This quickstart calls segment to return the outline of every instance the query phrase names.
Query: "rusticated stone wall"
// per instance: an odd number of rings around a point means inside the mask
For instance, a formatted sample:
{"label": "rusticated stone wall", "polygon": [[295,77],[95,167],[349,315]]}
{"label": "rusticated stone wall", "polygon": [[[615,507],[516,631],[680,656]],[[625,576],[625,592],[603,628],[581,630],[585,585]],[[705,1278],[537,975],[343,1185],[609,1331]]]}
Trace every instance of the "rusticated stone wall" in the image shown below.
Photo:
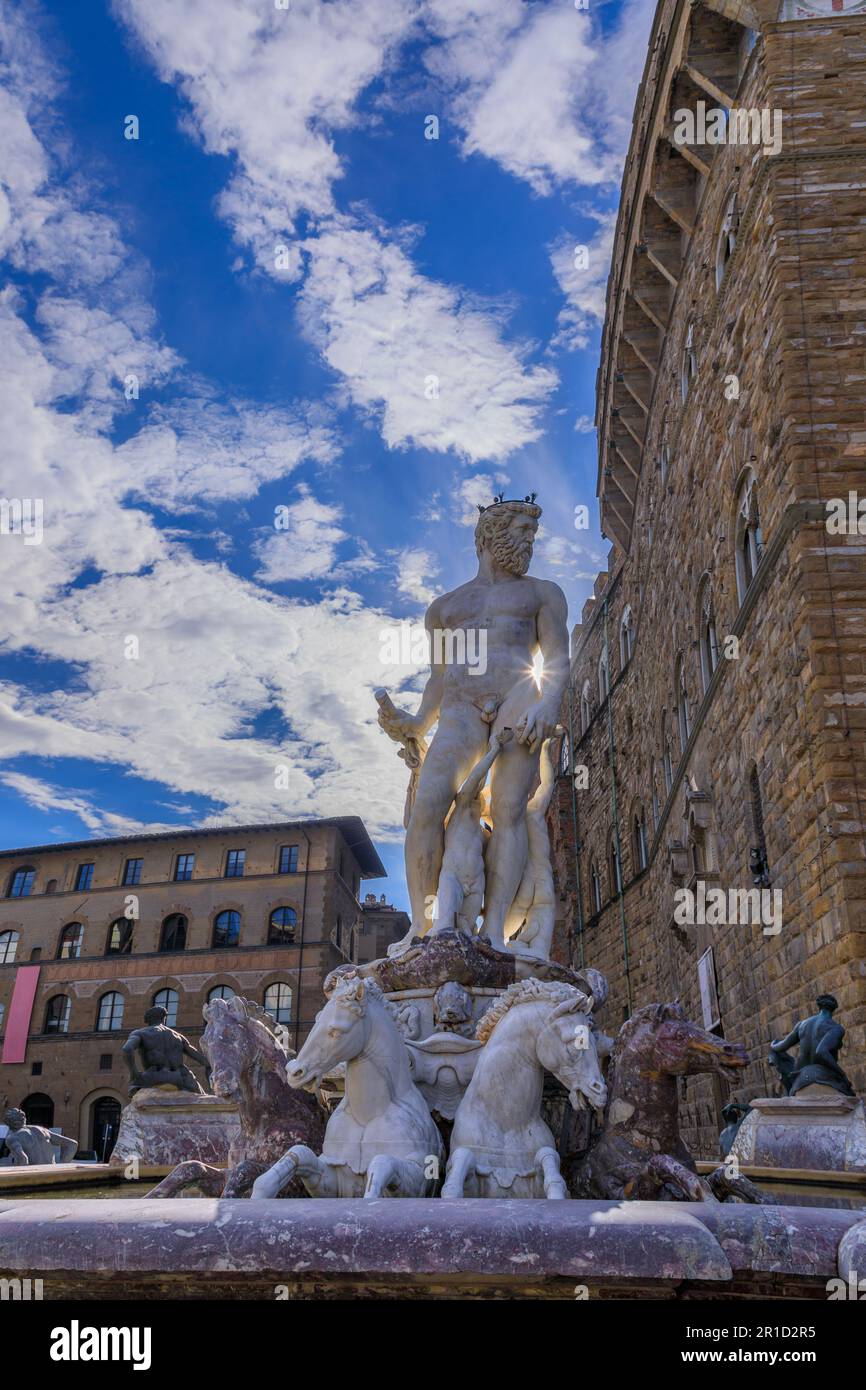
{"label": "rusticated stone wall", "polygon": [[[827,499],[866,494],[866,205],[866,18],[853,16],[764,25],[752,48],[737,24],[669,3],[660,7],[626,169],[599,379],[602,518],[615,544],[573,636],[572,687],[562,717],[574,727],[573,764],[586,766],[589,786],[572,791],[571,768],[560,779],[550,817],[561,908],[555,952],[603,969],[613,986],[604,1022],[613,1029],[631,1008],[678,994],[693,1017],[702,1020],[697,959],[712,947],[722,1033],[747,1045],[752,1061],[735,1098],[777,1092],[766,1045],[813,1008],[817,991],[832,990],[848,1033],[842,1059],[860,1093],[866,1093],[866,852],[866,535],[830,535],[825,524]],[[702,173],[661,136],[667,112],[709,92],[693,83],[701,64],[745,106],[783,111],[782,147],[778,155],[735,144],[694,151],[709,167]],[[701,878],[711,887],[751,889],[750,849],[757,844],[752,773],[759,785],[770,890],[781,890],[781,930],[769,935],[758,925],[681,926],[674,923],[674,891]],[[682,1084],[685,1136],[697,1155],[715,1154],[722,1084],[699,1077]],[[761,528],[757,573],[737,579],[738,503],[749,483]],[[714,613],[720,664],[708,681],[700,663],[703,609]],[[736,192],[735,251],[717,274],[722,224]],[[678,730],[677,659],[682,662],[689,735],[683,751]],[[624,662],[619,629],[627,607],[633,616],[633,654]],[[609,837],[619,829],[622,893],[613,880]],[[648,864],[642,869],[633,820],[644,809]],[[597,674],[607,638],[611,693],[601,699]],[[658,288],[649,262],[669,269],[665,295]],[[692,168],[691,184],[668,172],[672,160]],[[689,329],[695,369],[682,389]],[[589,727],[582,729],[581,694],[590,683]],[[671,788],[664,775],[663,728],[671,749]],[[592,863],[601,880],[601,909],[593,899]]]}

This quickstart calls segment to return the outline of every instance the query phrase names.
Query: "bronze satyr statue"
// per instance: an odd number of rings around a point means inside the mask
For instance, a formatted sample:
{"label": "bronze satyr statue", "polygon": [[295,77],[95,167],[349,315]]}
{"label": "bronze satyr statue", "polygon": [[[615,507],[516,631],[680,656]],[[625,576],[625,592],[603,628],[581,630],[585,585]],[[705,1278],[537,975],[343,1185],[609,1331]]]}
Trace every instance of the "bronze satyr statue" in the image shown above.
{"label": "bronze satyr statue", "polygon": [[4,1141],[12,1157],[14,1166],[23,1166],[72,1162],[78,1147],[77,1142],[60,1134],[56,1134],[42,1126],[28,1124],[25,1112],[13,1107],[5,1111],[4,1122],[10,1127]]}
{"label": "bronze satyr statue", "polygon": [[[146,1011],[144,1018],[145,1026],[132,1032],[122,1050],[129,1069],[131,1081],[129,1092],[130,1096],[140,1089],[170,1084],[184,1091],[200,1094],[204,1092],[191,1070],[182,1060],[185,1054],[208,1069],[208,1059],[190,1044],[182,1034],[166,1025],[167,1011],[161,1006],[153,1006]],[[142,1066],[138,1066],[139,1056]]]}
{"label": "bronze satyr statue", "polygon": [[[848,1077],[838,1063],[838,1055],[846,1031],[832,1016],[839,1004],[831,994],[821,994],[816,1001],[819,1012],[799,1022],[785,1038],[772,1041],[768,1061],[777,1071],[788,1095],[793,1096],[809,1085],[818,1084],[830,1087],[847,1096],[854,1096],[855,1092]],[[796,1044],[799,1049],[797,1062],[785,1054]]]}

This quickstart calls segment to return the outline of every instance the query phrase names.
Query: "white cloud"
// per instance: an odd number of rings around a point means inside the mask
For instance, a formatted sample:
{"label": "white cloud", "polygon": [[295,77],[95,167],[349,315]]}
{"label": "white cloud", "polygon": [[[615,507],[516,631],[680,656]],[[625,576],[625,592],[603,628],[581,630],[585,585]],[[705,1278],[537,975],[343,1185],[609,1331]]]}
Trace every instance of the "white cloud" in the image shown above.
{"label": "white cloud", "polygon": [[225,499],[252,498],[262,485],[289,475],[301,462],[331,463],[338,455],[336,437],[319,412],[302,404],[293,408],[272,407],[239,400],[221,402],[203,382],[196,393],[167,404],[153,406],[142,429],[116,452],[134,485],[136,494],[165,507],[182,507]]}
{"label": "white cloud", "polygon": [[479,514],[479,507],[487,507],[493,500],[508,484],[509,479],[506,474],[498,472],[494,474],[479,473],[463,479],[458,484],[455,497],[455,517],[462,525],[475,527]]}
{"label": "white cloud", "polygon": [[430,585],[429,578],[438,571],[438,564],[431,552],[419,547],[406,547],[397,552],[397,587],[399,592],[414,600],[426,608],[432,601],[438,591]]}
{"label": "white cloud", "polygon": [[135,833],[150,833],[171,828],[167,823],[143,822],[104,810],[94,805],[92,799],[84,794],[73,794],[53,787],[42,779],[19,773],[7,772],[0,775],[0,782],[6,786],[39,811],[62,810],[74,815],[97,836],[105,836]]}
{"label": "white cloud", "polygon": [[413,0],[329,0],[292,0],[288,10],[277,10],[271,0],[157,0],[114,0],[115,8],[143,46],[163,81],[176,83],[189,105],[192,124],[207,151],[235,157],[238,166],[219,203],[239,242],[250,246],[260,267],[274,274],[274,245],[293,234],[299,213],[322,217],[334,213],[333,185],[343,173],[331,133],[358,123],[357,98],[386,68],[391,55],[412,30],[418,9]]}
{"label": "white cloud", "polygon": [[[300,0],[285,12],[245,0],[212,0],[205,12],[192,0],[115,0],[117,9],[139,38],[164,80],[175,81],[189,103],[192,123],[208,151],[236,157],[237,170],[219,205],[239,241],[253,247],[258,266],[279,278],[296,279],[303,271],[296,244],[288,247],[288,269],[275,268],[274,246],[292,236],[301,211],[316,219],[315,234],[305,239],[309,270],[300,300],[303,323],[331,369],[343,377],[352,403],[376,419],[389,448],[411,446],[443,452],[452,450],[469,459],[500,458],[539,436],[539,411],[557,381],[550,368],[525,366],[526,347],[504,342],[500,315],[470,304],[459,290],[420,276],[403,248],[378,228],[362,227],[338,214],[332,189],[341,172],[330,133],[357,122],[358,95],[386,70],[391,55],[412,30],[420,8],[409,0],[331,0]],[[430,398],[432,377],[438,378],[438,397]]]}
{"label": "white cloud", "polygon": [[[140,433],[116,448],[107,433],[125,404],[117,377],[127,363],[171,381],[179,359],[154,336],[152,315],[139,290],[143,279],[115,231],[110,232],[114,254],[99,267],[108,281],[75,278],[63,257],[51,268],[58,288],[43,294],[29,323],[21,293],[10,288],[0,295],[0,409],[13,492],[44,500],[43,543],[29,547],[17,536],[0,537],[0,620],[6,651],[67,664],[65,680],[29,690],[9,680],[0,690],[0,759],[8,764],[24,756],[102,762],[220,807],[216,820],[359,812],[375,830],[399,824],[406,770],[376,725],[372,689],[383,682],[378,632],[389,617],[343,589],[316,603],[277,598],[219,565],[195,561],[176,528],[160,530],[150,515],[128,500],[138,496],[182,509],[192,501],[251,497],[262,483],[287,475],[302,457],[328,463],[337,446],[317,412],[218,402],[195,380],[189,396],[153,410]],[[37,231],[46,208],[61,207],[81,232],[76,251],[86,257],[87,238],[110,224],[74,218],[71,195],[42,151],[29,189],[20,178],[7,202],[6,245],[23,270],[43,268]],[[138,827],[140,823],[7,765],[6,786],[44,811],[66,811],[100,834]],[[24,97],[0,110],[1,128],[17,127],[16,139],[29,160]],[[266,710],[281,715],[286,737],[257,737],[253,722]],[[291,766],[289,792],[276,791],[273,773],[278,762]],[[128,636],[138,638],[138,658],[127,660]],[[369,567],[373,559],[363,550],[353,563]]]}
{"label": "white cloud", "polygon": [[[604,322],[606,289],[616,225],[616,212],[604,213],[587,209],[587,214],[598,223],[598,230],[588,243],[581,243],[576,239],[563,234],[549,248],[551,267],[567,303],[558,315],[557,330],[550,347],[571,350],[582,349],[588,346],[591,334]],[[587,251],[587,264],[583,264],[583,256],[575,253]]]}
{"label": "white cloud", "polygon": [[348,539],[348,534],[337,524],[342,516],[341,508],[320,503],[305,487],[298,501],[280,507],[279,528],[256,543],[253,550],[260,563],[256,577],[269,584],[302,579],[318,579],[328,577],[335,566],[339,546]]}
{"label": "white cloud", "polygon": [[544,367],[526,367],[520,348],[503,343],[497,316],[463,300],[457,290],[421,277],[399,245],[383,242],[373,231],[335,224],[307,244],[311,268],[300,297],[302,323],[330,367],[344,378],[353,402],[379,420],[382,436],[390,448],[409,446],[443,452],[451,450],[472,461],[502,458],[539,435],[538,411],[557,382],[556,374]]}
{"label": "white cloud", "polygon": [[524,5],[517,0],[427,0],[427,25],[440,41],[424,55],[428,67],[451,95],[453,113],[462,130],[464,154],[482,154],[527,183],[541,196],[567,185],[593,186],[618,181],[622,157],[627,144],[634,99],[645,56],[645,38],[655,6],[654,0],[634,0],[624,8],[617,30],[603,38],[590,13],[577,11],[572,0],[554,0],[544,5]]}

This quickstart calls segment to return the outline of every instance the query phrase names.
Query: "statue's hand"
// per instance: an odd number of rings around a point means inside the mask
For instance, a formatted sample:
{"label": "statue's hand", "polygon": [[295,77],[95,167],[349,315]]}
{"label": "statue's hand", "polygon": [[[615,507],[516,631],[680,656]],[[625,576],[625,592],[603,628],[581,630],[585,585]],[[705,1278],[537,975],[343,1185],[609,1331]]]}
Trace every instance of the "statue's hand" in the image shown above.
{"label": "statue's hand", "polygon": [[392,706],[390,709],[380,707],[378,718],[379,725],[393,741],[406,741],[413,738],[418,739],[423,737],[424,730],[418,717],[410,714],[406,711]]}
{"label": "statue's hand", "polygon": [[520,718],[515,725],[517,741],[522,744],[528,745],[532,752],[538,740],[542,742],[551,736],[556,727],[556,716],[548,714],[543,704],[532,705]]}

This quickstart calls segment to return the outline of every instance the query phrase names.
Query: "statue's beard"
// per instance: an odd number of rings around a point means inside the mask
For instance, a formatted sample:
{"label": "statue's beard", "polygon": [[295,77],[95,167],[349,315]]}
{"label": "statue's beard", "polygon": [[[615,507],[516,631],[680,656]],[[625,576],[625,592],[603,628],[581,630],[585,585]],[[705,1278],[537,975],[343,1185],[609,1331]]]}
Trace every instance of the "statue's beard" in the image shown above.
{"label": "statue's beard", "polygon": [[517,576],[523,576],[528,570],[532,556],[532,541],[515,541],[506,534],[492,540],[490,544],[490,551],[495,563],[501,568]]}

